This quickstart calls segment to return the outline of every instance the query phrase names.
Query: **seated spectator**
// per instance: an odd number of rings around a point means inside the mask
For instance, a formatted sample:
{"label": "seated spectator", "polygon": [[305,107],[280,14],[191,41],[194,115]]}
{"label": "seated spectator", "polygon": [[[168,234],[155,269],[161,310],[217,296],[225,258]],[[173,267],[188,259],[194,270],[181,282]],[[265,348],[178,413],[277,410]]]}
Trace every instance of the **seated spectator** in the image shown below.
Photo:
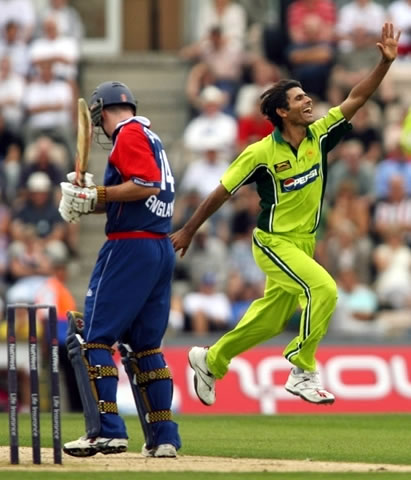
{"label": "seated spectator", "polygon": [[58,78],[64,79],[70,82],[76,93],[77,85],[78,68],[79,54],[79,47],[76,40],[72,37],[62,36],[58,29],[56,20],[53,16],[49,16],[43,20],[43,29],[42,36],[34,40],[30,46],[29,56],[32,64],[36,67],[39,63],[50,62],[52,66],[53,74]]}
{"label": "seated spectator", "polygon": [[198,152],[187,167],[180,183],[180,191],[184,193],[196,190],[202,199],[203,199],[216,188],[219,183],[220,179],[228,166],[228,162],[221,158],[221,155],[217,148],[215,150],[210,142],[210,147],[203,152]]}
{"label": "seated spectator", "polygon": [[286,16],[290,39],[290,42],[294,44],[303,44],[309,41],[305,25],[307,16],[317,16],[321,21],[322,26],[320,34],[319,41],[328,43],[334,41],[334,31],[336,23],[336,16],[337,12],[335,3],[331,0],[294,0],[289,6],[287,10]]}
{"label": "seated spectator", "polygon": [[40,12],[40,22],[47,18],[52,17],[56,20],[58,32],[64,37],[72,37],[80,44],[84,36],[84,30],[85,30],[83,22],[77,10],[69,4],[69,0],[48,0],[48,4]]}
{"label": "seated spectator", "polygon": [[10,147],[14,145],[18,147],[22,152],[23,146],[23,142],[18,132],[13,131],[7,124],[1,108],[0,109],[0,165],[8,154]]}
{"label": "seated spectator", "polygon": [[52,191],[55,202],[57,205],[60,198],[60,183],[65,180],[66,169],[61,167],[65,162],[64,152],[60,146],[52,141],[49,137],[44,136],[38,138],[35,142],[27,147],[25,153],[24,164],[21,171],[19,189],[20,196],[27,196],[27,183],[30,176],[36,172],[41,172],[46,173],[52,184]]}
{"label": "seated spectator", "polygon": [[181,287],[181,290],[187,289],[198,288],[204,275],[208,272],[213,272],[215,276],[216,286],[218,290],[224,289],[227,281],[228,272],[227,271],[227,247],[225,243],[211,232],[211,225],[207,220],[198,230],[193,239],[193,243],[183,258],[179,257],[176,258],[176,271],[185,285]]}
{"label": "seated spectator", "polygon": [[212,0],[209,2],[200,2],[200,8],[197,17],[197,23],[194,30],[195,40],[198,41],[204,39],[213,27],[218,26],[222,31],[223,35],[227,37],[230,43],[241,49],[244,47],[245,38],[247,26],[247,17],[246,12],[243,6],[231,0]]}
{"label": "seated spectator", "polygon": [[388,13],[389,20],[402,32],[399,40],[398,49],[398,56],[405,58],[411,55],[411,0],[397,0],[392,2],[389,2]]}
{"label": "seated spectator", "polygon": [[[330,83],[342,90],[342,93],[345,97],[353,87],[361,81],[379,60],[379,51],[375,47],[375,37],[366,29],[365,25],[360,25],[353,30],[350,35],[350,44],[353,46],[349,50],[341,49],[337,52],[335,65],[332,69]],[[391,75],[387,75],[381,83],[373,97],[383,105],[388,104],[397,98]]]}
{"label": "seated spectator", "polygon": [[269,88],[276,82],[282,78],[283,73],[274,65],[262,59],[258,59],[250,65],[250,71],[251,83],[244,84],[240,87],[235,104],[235,114],[237,118],[243,117],[249,115],[254,111],[255,107],[256,98],[261,96],[261,94]]}
{"label": "seated spectator", "polygon": [[204,335],[209,332],[221,330],[227,330],[231,315],[231,308],[229,300],[225,293],[216,290],[216,279],[213,273],[206,273],[201,279],[200,283],[197,290],[189,293],[184,297],[183,304],[184,312],[188,318],[189,327],[187,329],[197,336]]}
{"label": "seated spectator", "polygon": [[401,176],[404,180],[405,194],[409,197],[411,197],[411,162],[409,161],[409,157],[402,148],[399,135],[394,133],[391,138],[390,142],[391,142],[390,148],[387,148],[386,158],[375,166],[375,191],[377,199],[387,199],[389,195],[390,185],[391,179],[395,176]]}
{"label": "seated spectator", "polygon": [[376,269],[375,289],[378,296],[379,302],[383,307],[393,309],[402,309],[411,308],[411,251],[405,242],[405,236],[401,228],[394,227],[390,229],[387,229],[383,235],[383,243],[377,246],[374,252],[374,262]]}
{"label": "seated spectator", "polygon": [[28,52],[28,44],[21,39],[19,34],[20,24],[14,21],[9,21],[6,25],[0,37],[0,57],[6,56],[10,58],[11,66],[12,71],[26,78],[29,73],[30,64]]}
{"label": "seated spectator", "polygon": [[362,157],[363,159],[370,168],[375,169],[375,166],[383,159],[383,146],[381,132],[380,132],[383,121],[380,108],[376,104],[369,100],[365,105],[358,110],[351,121],[353,128],[347,132],[344,138],[345,141],[356,140],[361,142],[364,151]]}
{"label": "seated spectator", "polygon": [[0,199],[0,314],[1,312],[2,301],[5,292],[8,279],[7,280],[8,264],[9,260],[8,255],[9,233],[10,217],[11,219],[10,211],[9,207]]}
{"label": "seated spectator", "polygon": [[302,83],[306,92],[310,95],[314,95],[321,100],[325,100],[329,77],[334,61],[334,51],[333,44],[329,41],[323,40],[324,24],[320,17],[313,15],[306,15],[302,21],[301,28],[304,35],[304,41],[296,42],[291,42],[288,51],[288,59],[291,76]]}
{"label": "seated spectator", "polygon": [[359,281],[357,275],[353,269],[348,268],[341,271],[337,278],[338,292],[338,298],[336,308],[330,323],[328,334],[349,338],[388,338],[402,336],[406,335],[411,327],[411,312],[410,308],[394,310],[390,309],[386,310],[379,303],[377,295],[371,287]]}
{"label": "seated spectator", "polygon": [[31,225],[26,224],[21,226],[18,237],[18,240],[14,240],[10,243],[8,251],[9,258],[8,277],[10,285],[6,294],[6,299],[7,303],[35,303],[37,293],[50,273],[50,259],[46,254],[44,248],[44,244],[36,234],[35,228]]}
{"label": "seated spectator", "polygon": [[370,284],[372,277],[372,257],[373,245],[368,235],[359,236],[358,229],[349,219],[343,219],[332,227],[334,228],[328,232],[327,239],[325,243],[325,261],[327,270],[333,278],[337,278],[340,272],[347,269],[354,270],[360,281],[365,284]]}
{"label": "seated spectator", "polygon": [[388,194],[386,199],[380,201],[376,204],[372,220],[374,233],[377,235],[377,240],[380,241],[385,238],[389,232],[393,229],[399,230],[405,234],[405,240],[407,244],[411,246],[411,198],[406,196],[405,185],[405,180],[403,176],[399,175],[393,175],[390,177]]}
{"label": "seated spectator", "polygon": [[4,202],[9,206],[12,207],[16,204],[18,191],[20,184],[20,178],[22,166],[22,155],[20,146],[18,144],[12,143],[9,147],[4,158],[0,163],[0,187]]}
{"label": "seated spectator", "polygon": [[207,38],[197,44],[184,47],[179,54],[185,59],[201,63],[199,67],[195,67],[195,74],[191,74],[188,78],[187,91],[194,108],[198,107],[198,97],[201,92],[202,88],[208,84],[215,85],[227,94],[227,101],[225,107],[226,112],[232,114],[235,101],[238,89],[242,81],[243,67],[246,62],[246,58],[242,50],[237,46],[230,43],[227,37],[224,37],[220,27],[215,26],[211,29]]}
{"label": "seated spectator", "polygon": [[193,153],[206,151],[210,146],[220,151],[222,155],[222,160],[230,162],[234,158],[237,133],[237,125],[235,119],[231,116],[222,112],[223,106],[226,98],[223,92],[215,86],[210,86],[205,88],[201,94],[202,106],[202,113],[197,117],[190,121],[186,127],[183,136],[184,146]]}
{"label": "seated spectator", "polygon": [[255,99],[253,108],[249,114],[241,116],[238,119],[237,153],[240,153],[249,145],[256,142],[269,135],[273,132],[273,126],[269,120],[261,113],[260,106],[260,96],[258,95]]}
{"label": "seated spectator", "polygon": [[0,60],[0,107],[6,124],[14,131],[19,131],[22,121],[22,103],[25,87],[25,79],[20,75],[12,71],[9,57],[2,57]]}
{"label": "seated spectator", "polygon": [[24,203],[18,210],[13,213],[10,231],[12,240],[22,240],[25,230],[27,226],[33,227],[37,237],[41,239],[44,245],[53,240],[65,241],[66,225],[59,213],[56,205],[52,197],[52,186],[51,181],[45,172],[35,172],[29,177],[27,182],[28,196]]}
{"label": "seated spectator", "polygon": [[373,167],[366,162],[364,156],[364,150],[362,144],[356,140],[349,140],[342,143],[339,147],[336,161],[332,165],[328,172],[327,187],[326,194],[328,199],[333,202],[342,183],[347,181],[351,182],[357,195],[370,203],[374,198],[374,174]]}
{"label": "seated spectator", "polygon": [[36,23],[36,11],[32,0],[2,0],[0,4],[1,15],[0,18],[0,31],[10,22],[15,22],[20,24],[20,39],[26,43],[29,43],[32,39]]}
{"label": "seated spectator", "polygon": [[[339,47],[343,51],[356,53],[356,43],[355,36],[357,35],[360,29],[368,39],[375,52],[375,44],[378,40],[380,35],[380,27],[386,19],[386,14],[382,5],[372,0],[354,0],[342,6],[338,12],[336,29]],[[394,21],[394,25],[398,28],[398,24]]]}
{"label": "seated spectator", "polygon": [[48,61],[38,63],[37,67],[39,74],[33,81],[29,83],[26,89],[24,100],[24,105],[27,118],[25,128],[25,143],[30,144],[40,136],[46,135],[55,141],[64,145],[68,152],[70,165],[74,165],[75,151],[75,147],[73,125],[74,115],[73,110],[74,102],[73,93],[71,88],[67,81],[58,79],[54,75],[52,71],[52,64]]}

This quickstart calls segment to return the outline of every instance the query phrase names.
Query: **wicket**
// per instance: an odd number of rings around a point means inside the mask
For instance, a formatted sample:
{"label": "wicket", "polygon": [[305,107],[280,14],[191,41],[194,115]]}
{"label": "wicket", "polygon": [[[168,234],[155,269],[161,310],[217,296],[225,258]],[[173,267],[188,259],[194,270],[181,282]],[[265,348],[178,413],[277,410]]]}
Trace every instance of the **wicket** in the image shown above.
{"label": "wicket", "polygon": [[9,413],[10,464],[19,464],[18,412],[18,388],[16,352],[17,348],[16,339],[15,314],[17,309],[25,309],[28,315],[29,331],[28,340],[30,384],[30,403],[32,438],[33,464],[41,464],[40,419],[40,399],[38,365],[38,350],[36,316],[37,310],[44,309],[48,310],[49,350],[50,364],[52,429],[54,464],[62,464],[61,441],[61,425],[59,379],[59,361],[56,307],[51,305],[17,304],[8,304],[7,309],[7,341],[8,363],[8,391]]}

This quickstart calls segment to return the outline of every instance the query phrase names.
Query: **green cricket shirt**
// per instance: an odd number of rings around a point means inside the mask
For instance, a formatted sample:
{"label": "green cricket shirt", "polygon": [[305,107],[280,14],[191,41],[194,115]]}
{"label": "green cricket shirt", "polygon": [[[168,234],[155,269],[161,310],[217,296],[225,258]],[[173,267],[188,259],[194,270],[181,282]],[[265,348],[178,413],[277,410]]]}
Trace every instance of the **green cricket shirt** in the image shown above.
{"label": "green cricket shirt", "polygon": [[260,199],[261,212],[257,221],[257,226],[264,231],[276,233],[314,233],[319,223],[327,176],[327,154],[339,141],[351,126],[345,119],[339,106],[330,109],[327,115],[307,127],[307,134],[301,143],[297,151],[283,139],[281,132],[277,129],[270,135],[247,147],[232,163],[221,178],[222,184],[232,195],[243,185],[255,182]]}

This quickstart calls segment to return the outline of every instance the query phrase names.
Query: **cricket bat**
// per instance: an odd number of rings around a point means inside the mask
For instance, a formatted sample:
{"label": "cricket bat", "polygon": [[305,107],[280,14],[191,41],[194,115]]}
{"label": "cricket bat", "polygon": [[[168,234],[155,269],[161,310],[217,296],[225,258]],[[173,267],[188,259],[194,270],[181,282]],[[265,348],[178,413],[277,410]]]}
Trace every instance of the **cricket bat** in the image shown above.
{"label": "cricket bat", "polygon": [[83,188],[85,185],[85,176],[88,166],[88,162],[91,144],[92,129],[92,125],[90,113],[87,103],[84,98],[78,98],[78,114],[77,137],[77,143],[76,172],[76,183]]}

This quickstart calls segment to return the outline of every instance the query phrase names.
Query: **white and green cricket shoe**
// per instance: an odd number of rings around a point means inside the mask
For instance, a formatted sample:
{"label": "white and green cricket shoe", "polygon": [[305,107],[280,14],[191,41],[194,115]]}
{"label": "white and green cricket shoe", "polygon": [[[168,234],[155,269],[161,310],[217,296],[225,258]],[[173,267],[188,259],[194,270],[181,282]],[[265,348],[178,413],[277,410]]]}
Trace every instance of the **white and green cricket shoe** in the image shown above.
{"label": "white and green cricket shoe", "polygon": [[88,438],[84,436],[76,440],[64,444],[63,451],[67,454],[76,457],[87,457],[96,455],[97,453],[108,454],[114,454],[126,452],[128,448],[128,440],[124,438],[106,438],[102,437]]}

